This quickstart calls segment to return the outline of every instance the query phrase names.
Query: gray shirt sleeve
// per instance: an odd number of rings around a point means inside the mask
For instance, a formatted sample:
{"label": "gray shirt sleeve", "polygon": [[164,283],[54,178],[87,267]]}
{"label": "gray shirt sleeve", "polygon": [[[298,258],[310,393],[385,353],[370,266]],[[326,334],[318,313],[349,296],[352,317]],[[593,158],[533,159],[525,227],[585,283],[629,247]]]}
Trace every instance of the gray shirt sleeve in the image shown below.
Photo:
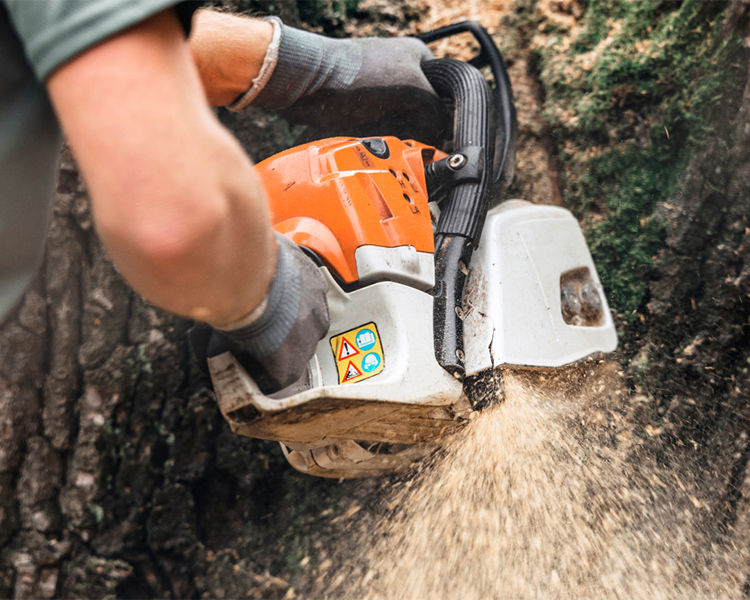
{"label": "gray shirt sleeve", "polygon": [[[11,20],[24,45],[26,55],[39,81],[43,81],[56,68],[97,43],[177,3],[177,0],[4,0]],[[184,25],[198,5],[194,3],[178,14]]]}
{"label": "gray shirt sleeve", "polygon": [[[54,69],[89,47],[163,9],[175,4],[177,0],[0,0],[0,322],[15,303],[33,277],[40,262],[50,214],[61,135],[53,110],[42,82]],[[199,4],[183,2],[175,7],[179,19],[187,34],[192,14]]]}

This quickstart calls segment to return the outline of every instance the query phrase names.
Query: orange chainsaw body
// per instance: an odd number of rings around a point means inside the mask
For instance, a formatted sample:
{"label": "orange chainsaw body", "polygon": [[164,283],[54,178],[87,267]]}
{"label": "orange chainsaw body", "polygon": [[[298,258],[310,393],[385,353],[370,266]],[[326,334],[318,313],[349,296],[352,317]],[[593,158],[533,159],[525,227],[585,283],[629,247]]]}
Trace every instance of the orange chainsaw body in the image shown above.
{"label": "orange chainsaw body", "polygon": [[355,250],[366,245],[385,247],[413,246],[418,252],[435,252],[424,171],[426,165],[447,155],[432,147],[413,141],[402,141],[394,137],[378,138],[387,144],[387,152],[374,153],[368,148],[367,141],[355,138],[337,137],[310,143],[277,154],[257,164],[255,170],[266,191],[274,229],[298,244],[312,250],[339,279],[346,283],[354,283],[358,280]]}

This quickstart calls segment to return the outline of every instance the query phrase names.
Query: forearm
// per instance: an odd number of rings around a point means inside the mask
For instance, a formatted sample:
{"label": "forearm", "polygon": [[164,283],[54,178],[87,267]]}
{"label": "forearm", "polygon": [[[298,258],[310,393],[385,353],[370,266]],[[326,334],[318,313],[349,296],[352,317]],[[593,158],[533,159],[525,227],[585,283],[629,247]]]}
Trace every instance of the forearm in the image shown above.
{"label": "forearm", "polygon": [[[109,194],[89,183],[97,228],[115,264],[132,287],[150,302],[174,313],[222,328],[230,328],[259,305],[270,287],[276,268],[276,243],[270,223],[263,189],[252,172],[249,162],[237,144],[217,128],[214,132],[207,131],[198,139],[187,142],[204,150],[194,155],[186,147],[183,169],[174,172],[171,182],[156,171],[174,164],[153,162],[154,176],[142,185],[136,182],[129,188],[125,183],[114,193]],[[97,179],[82,168],[88,182]],[[168,190],[156,184],[159,179],[167,184]]]}
{"label": "forearm", "polygon": [[85,53],[54,73],[48,81],[48,90],[88,187],[98,230],[118,269],[133,287],[149,301],[168,310],[221,327],[239,319],[256,307],[265,295],[275,272],[276,246],[262,188],[253,172],[249,160],[229,133],[220,126],[205,101],[201,83],[174,15],[167,11]]}
{"label": "forearm", "polygon": [[273,27],[269,22],[208,10],[201,10],[196,13],[189,42],[190,48],[209,103],[214,106],[225,106],[230,104],[248,90],[252,81],[259,73],[269,44],[273,34]]}

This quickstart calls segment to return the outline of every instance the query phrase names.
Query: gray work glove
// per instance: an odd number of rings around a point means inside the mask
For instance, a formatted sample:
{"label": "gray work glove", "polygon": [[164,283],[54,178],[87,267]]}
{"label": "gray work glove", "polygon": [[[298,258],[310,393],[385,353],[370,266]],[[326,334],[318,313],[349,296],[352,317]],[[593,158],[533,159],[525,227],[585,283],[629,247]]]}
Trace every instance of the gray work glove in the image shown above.
{"label": "gray work glove", "polygon": [[[421,63],[435,58],[424,43],[415,38],[369,38],[349,40],[333,39],[289,27],[272,17],[277,32],[269,54],[276,54],[275,65],[269,67],[270,72],[251,94],[253,106],[277,110],[292,121],[309,125],[330,135],[353,135],[357,136],[394,135],[404,139],[412,138],[428,143],[439,143],[451,121],[445,107],[422,72]],[[242,106],[241,98],[233,107]]]}
{"label": "gray work glove", "polygon": [[216,355],[228,350],[232,353],[265,394],[273,393],[298,381],[303,375],[320,339],[324,337],[329,327],[329,316],[326,297],[327,285],[317,266],[302,251],[298,246],[282,235],[277,234],[278,243],[278,261],[276,274],[266,297],[266,306],[262,313],[250,324],[238,329],[228,330],[212,329],[205,325],[195,327],[190,336],[193,349],[200,363],[205,363],[205,358]]}

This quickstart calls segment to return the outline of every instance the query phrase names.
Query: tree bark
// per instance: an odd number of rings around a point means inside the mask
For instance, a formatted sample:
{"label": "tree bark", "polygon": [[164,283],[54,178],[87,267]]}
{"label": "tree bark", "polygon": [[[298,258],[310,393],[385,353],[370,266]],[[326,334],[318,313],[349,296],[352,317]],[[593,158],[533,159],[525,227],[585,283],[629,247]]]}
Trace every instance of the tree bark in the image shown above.
{"label": "tree bark", "polygon": [[[255,480],[268,475],[268,443],[233,436],[218,413],[208,380],[191,358],[185,333],[191,324],[148,305],[128,288],[111,263],[93,228],[87,195],[69,151],[64,150],[44,264],[30,289],[0,330],[0,534],[0,596],[22,598],[139,596],[144,597],[193,597],[205,591],[208,566],[206,539],[221,544],[244,527],[231,508],[238,491],[252,498]],[[258,149],[269,154],[284,148],[291,133],[283,121],[223,116],[238,129],[258,159]],[[285,583],[260,576],[254,587],[278,591]]]}
{"label": "tree bark", "polygon": [[[722,533],[732,532],[738,548],[750,548],[750,445],[748,438],[750,407],[747,396],[750,385],[750,198],[750,76],[747,57],[742,57],[744,89],[740,94],[727,94],[709,117],[715,132],[689,163],[681,193],[674,200],[659,207],[658,215],[667,228],[666,247],[658,258],[641,311],[643,323],[633,325],[627,335],[635,352],[628,369],[635,384],[653,398],[658,420],[668,434],[661,444],[660,455],[667,463],[690,455],[711,477],[703,483],[713,499],[712,516],[707,525]],[[743,47],[748,48],[750,6],[742,0],[732,1],[720,30],[725,39],[738,30],[744,37]],[[743,576],[750,582],[750,564]]]}

